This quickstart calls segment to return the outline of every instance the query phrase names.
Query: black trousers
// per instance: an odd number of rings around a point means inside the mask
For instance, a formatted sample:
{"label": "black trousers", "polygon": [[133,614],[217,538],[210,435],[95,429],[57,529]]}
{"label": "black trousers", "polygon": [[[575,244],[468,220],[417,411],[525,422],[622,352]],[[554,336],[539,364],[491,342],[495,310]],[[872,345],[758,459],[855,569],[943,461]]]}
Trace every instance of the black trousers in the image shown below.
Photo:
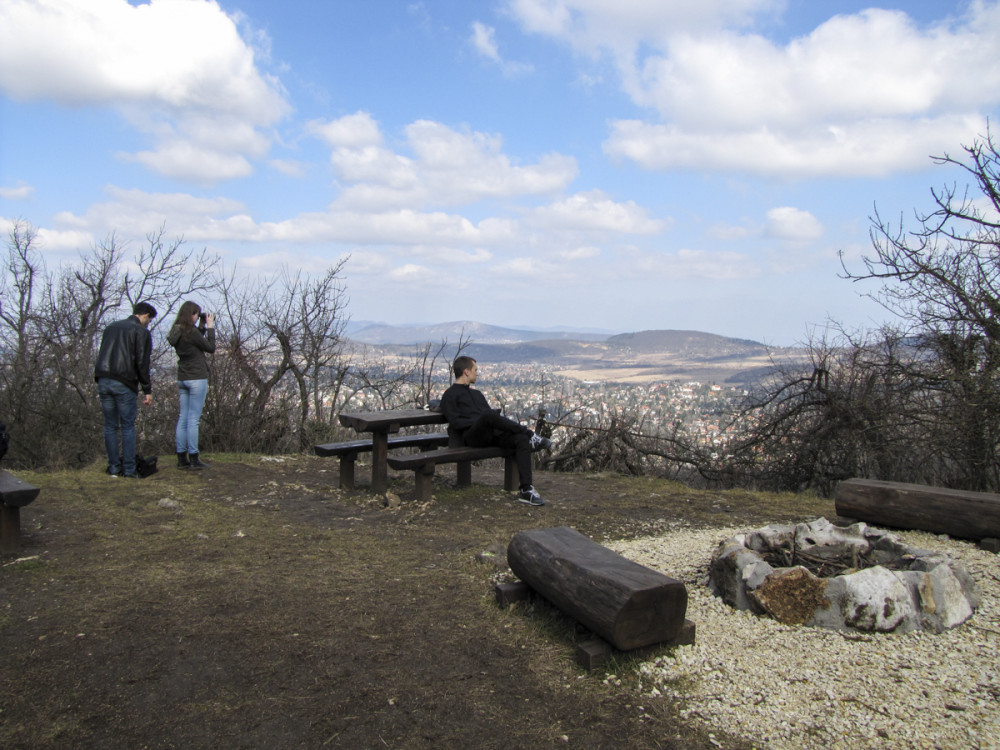
{"label": "black trousers", "polygon": [[520,485],[525,487],[533,483],[532,465],[530,440],[532,433],[528,428],[495,412],[489,412],[481,415],[463,434],[463,440],[466,445],[473,447],[497,446],[514,450]]}

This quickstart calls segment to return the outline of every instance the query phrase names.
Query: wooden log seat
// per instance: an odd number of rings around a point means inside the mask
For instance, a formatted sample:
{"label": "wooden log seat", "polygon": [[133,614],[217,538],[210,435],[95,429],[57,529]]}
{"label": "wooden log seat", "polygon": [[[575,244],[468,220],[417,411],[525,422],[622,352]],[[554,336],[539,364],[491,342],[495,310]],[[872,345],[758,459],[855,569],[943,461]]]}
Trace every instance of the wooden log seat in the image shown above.
{"label": "wooden log seat", "polygon": [[393,469],[414,471],[417,501],[428,501],[431,496],[431,483],[436,466],[440,464],[457,463],[457,481],[456,486],[461,487],[471,485],[471,465],[475,461],[497,458],[504,458],[504,488],[508,491],[515,491],[518,486],[518,473],[513,451],[496,446],[484,447],[459,446],[442,448],[405,456],[389,456],[388,463]]}
{"label": "wooden log seat", "polygon": [[40,488],[23,481],[4,470],[0,470],[0,553],[15,553],[20,547],[21,538],[20,529],[20,508],[30,504],[39,494]]}
{"label": "wooden log seat", "polygon": [[[314,446],[314,451],[317,456],[326,457],[340,457],[340,466],[339,487],[343,489],[354,489],[355,483],[355,464],[359,454],[373,451],[373,442],[371,438],[337,443],[319,444]],[[430,434],[396,435],[388,438],[388,448],[418,447],[422,450],[430,450],[437,447],[448,445],[449,437],[447,433],[432,433]]]}
{"label": "wooden log seat", "polygon": [[854,478],[839,483],[835,496],[835,507],[838,515],[872,524],[944,534],[954,537],[973,540],[1000,537],[1000,495],[913,484]]}
{"label": "wooden log seat", "polygon": [[688,595],[683,583],[625,558],[569,527],[521,531],[512,538],[507,550],[508,562],[513,572],[531,588],[565,613],[622,651],[676,640],[684,626]]}

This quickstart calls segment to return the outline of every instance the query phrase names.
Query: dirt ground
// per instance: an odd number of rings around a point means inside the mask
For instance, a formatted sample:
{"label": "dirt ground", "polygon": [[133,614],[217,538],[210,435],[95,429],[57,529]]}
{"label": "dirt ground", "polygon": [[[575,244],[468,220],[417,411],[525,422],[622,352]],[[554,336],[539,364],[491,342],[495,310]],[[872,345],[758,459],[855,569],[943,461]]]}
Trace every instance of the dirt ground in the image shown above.
{"label": "dirt ground", "polygon": [[600,541],[649,535],[683,524],[696,528],[795,521],[833,513],[832,502],[809,497],[702,492],[657,479],[539,473],[535,482],[548,505],[528,508],[503,491],[500,467],[476,466],[472,488],[454,489],[454,467],[440,468],[431,502],[415,503],[410,473],[393,476],[389,497],[374,497],[364,488],[368,472],[360,466],[358,491],[337,490],[337,460],[312,457],[219,456],[202,472],[180,471],[168,464],[144,481],[109,478],[98,465],[79,472],[17,473],[43,489],[37,501],[21,511],[23,549],[0,559],[0,745],[5,748],[742,748],[740,738],[698,733],[677,718],[677,705],[641,694],[634,673],[636,655],[617,653],[606,669],[585,672],[574,662],[575,627],[543,601],[498,608],[492,586],[506,574],[484,551],[502,551],[513,534],[524,529],[568,525]]}

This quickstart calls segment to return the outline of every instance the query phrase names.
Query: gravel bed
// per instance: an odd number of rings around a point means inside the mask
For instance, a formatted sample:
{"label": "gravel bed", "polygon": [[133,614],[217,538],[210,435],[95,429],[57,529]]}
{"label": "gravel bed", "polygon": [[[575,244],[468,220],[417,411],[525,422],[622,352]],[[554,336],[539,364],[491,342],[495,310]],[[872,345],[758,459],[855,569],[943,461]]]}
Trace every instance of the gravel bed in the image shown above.
{"label": "gravel bed", "polygon": [[982,551],[973,544],[920,532],[893,532],[910,546],[944,552],[964,562],[980,588],[983,603],[970,621],[944,633],[866,634],[787,625],[732,609],[709,591],[707,574],[710,557],[719,542],[751,528],[720,528],[705,530],[680,530],[663,536],[606,544],[626,557],[686,583],[689,596],[687,617],[696,624],[696,643],[639,665],[643,692],[653,698],[666,695],[681,697],[687,719],[743,738],[764,749],[839,748],[1000,749],[1000,555]]}

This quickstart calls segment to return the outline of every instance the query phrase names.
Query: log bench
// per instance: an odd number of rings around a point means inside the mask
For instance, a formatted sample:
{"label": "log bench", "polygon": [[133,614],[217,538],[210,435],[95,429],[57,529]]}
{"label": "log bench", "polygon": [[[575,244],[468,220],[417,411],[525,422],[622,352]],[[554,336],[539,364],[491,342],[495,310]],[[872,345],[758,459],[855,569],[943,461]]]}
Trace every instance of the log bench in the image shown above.
{"label": "log bench", "polygon": [[20,548],[21,537],[20,532],[20,508],[30,504],[38,495],[41,489],[18,478],[4,470],[0,470],[0,553],[14,553]]}
{"label": "log bench", "polygon": [[463,487],[471,485],[471,468],[474,461],[496,458],[504,458],[504,489],[512,492],[517,489],[519,476],[513,450],[494,446],[482,447],[455,446],[436,449],[406,456],[389,456],[388,463],[393,469],[414,471],[417,501],[428,501],[431,496],[431,485],[436,465],[457,462],[457,479],[456,486]]}
{"label": "log bench", "polygon": [[628,559],[568,527],[522,531],[514,535],[508,547],[507,558],[512,572],[531,588],[566,614],[617,648],[624,651],[658,644],[693,643],[693,624],[685,620],[688,595],[683,583]]}
{"label": "log bench", "polygon": [[[354,489],[355,481],[355,464],[359,454],[373,451],[373,439],[360,439],[359,440],[336,443],[320,444],[314,446],[315,455],[323,457],[339,457],[339,487],[348,490]],[[399,435],[388,437],[388,448],[418,447],[422,450],[428,450],[449,444],[449,437],[447,433],[433,433],[429,434]]]}
{"label": "log bench", "polygon": [[834,497],[837,515],[873,524],[945,534],[958,538],[977,540],[1000,537],[1000,495],[897,482],[853,478],[839,483]]}

